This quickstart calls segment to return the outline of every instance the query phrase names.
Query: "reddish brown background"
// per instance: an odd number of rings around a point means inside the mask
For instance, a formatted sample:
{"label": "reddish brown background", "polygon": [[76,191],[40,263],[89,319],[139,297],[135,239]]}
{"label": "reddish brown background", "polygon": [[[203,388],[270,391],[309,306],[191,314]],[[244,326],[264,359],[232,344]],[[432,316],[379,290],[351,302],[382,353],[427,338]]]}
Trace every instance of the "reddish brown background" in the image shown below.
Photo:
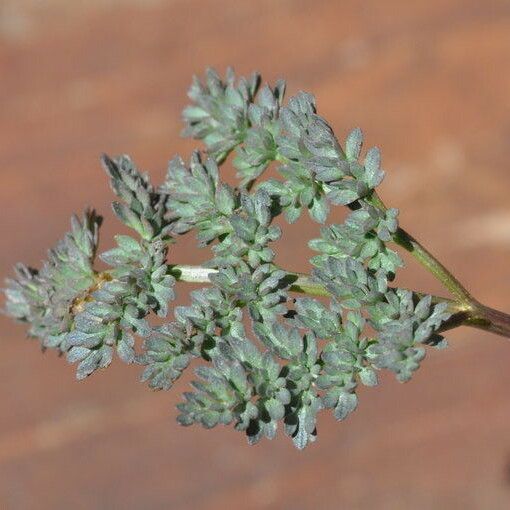
{"label": "reddish brown background", "polygon": [[[240,73],[260,69],[268,80],[287,77],[291,94],[302,88],[316,93],[320,111],[342,136],[355,125],[363,126],[369,144],[380,145],[388,175],[381,192],[386,202],[401,209],[403,224],[443,259],[482,301],[509,311],[510,206],[508,202],[510,146],[510,4],[506,1],[445,0],[441,1],[167,0],[45,0],[0,0],[0,275],[5,277],[18,259],[37,265],[47,249],[67,227],[69,214],[93,203],[106,217],[105,246],[118,227],[109,211],[110,193],[97,160],[100,152],[129,152],[139,164],[160,179],[168,159],[176,153],[188,154],[194,143],[179,139],[179,115],[191,75],[212,64],[222,70],[231,63]],[[431,353],[412,382],[404,386],[385,376],[379,388],[360,390],[361,407],[346,423],[338,424],[325,413],[320,419],[319,441],[304,452],[297,452],[285,437],[248,448],[241,434],[228,429],[179,428],[174,407],[188,380],[181,381],[171,393],[153,393],[137,381],[137,369],[116,365],[80,384],[74,380],[73,368],[51,353],[41,356],[36,343],[24,340],[24,329],[1,317],[0,382],[0,508],[5,509],[338,509],[510,509],[510,343],[468,328],[451,333],[449,350]],[[280,247],[280,260],[290,269],[305,270],[307,251],[300,249],[315,227],[306,221],[303,227],[290,229]],[[420,268],[411,266],[402,279],[419,289],[440,290]],[[197,262],[206,255],[193,251],[188,240],[174,252],[174,262]]]}

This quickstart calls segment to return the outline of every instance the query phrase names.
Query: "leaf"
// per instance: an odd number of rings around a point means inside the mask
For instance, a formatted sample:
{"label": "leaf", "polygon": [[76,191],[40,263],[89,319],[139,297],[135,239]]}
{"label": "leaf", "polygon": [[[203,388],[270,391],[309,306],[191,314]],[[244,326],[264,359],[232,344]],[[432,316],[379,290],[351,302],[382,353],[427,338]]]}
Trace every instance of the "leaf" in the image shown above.
{"label": "leaf", "polygon": [[360,154],[363,141],[363,136],[362,132],[360,128],[356,128],[352,131],[351,131],[346,140],[346,151],[345,149],[347,159],[352,160],[357,160]]}
{"label": "leaf", "polygon": [[335,205],[347,205],[365,196],[368,192],[368,188],[366,184],[360,181],[354,180],[343,180],[335,185],[325,196]]}
{"label": "leaf", "polygon": [[379,148],[372,148],[368,150],[365,160],[365,175],[364,180],[368,187],[372,189],[378,186],[382,181],[384,177],[384,173],[380,167],[381,158]]}
{"label": "leaf", "polygon": [[338,398],[337,404],[334,410],[334,415],[337,420],[343,420],[352,412],[356,409],[358,401],[357,396],[353,393],[341,393]]}

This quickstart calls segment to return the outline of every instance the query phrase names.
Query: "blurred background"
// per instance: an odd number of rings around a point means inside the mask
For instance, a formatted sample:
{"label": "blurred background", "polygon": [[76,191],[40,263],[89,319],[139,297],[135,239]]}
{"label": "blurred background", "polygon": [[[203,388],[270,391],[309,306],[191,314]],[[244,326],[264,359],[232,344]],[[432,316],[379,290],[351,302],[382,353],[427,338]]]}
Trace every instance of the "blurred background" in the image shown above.
{"label": "blurred background", "polygon": [[[290,95],[303,88],[316,94],[319,110],[342,139],[355,125],[363,127],[368,145],[381,146],[387,177],[380,192],[387,204],[401,209],[401,223],[442,259],[482,302],[509,312],[510,240],[509,168],[510,152],[510,5],[509,1],[443,0],[412,1],[230,0],[0,0],[0,277],[8,276],[17,260],[38,266],[46,251],[67,228],[70,214],[92,204],[104,215],[103,249],[120,229],[110,210],[111,194],[98,160],[100,152],[128,153],[157,180],[163,177],[166,163],[176,152],[187,158],[195,142],[180,139],[180,116],[192,74],[212,65],[222,72],[231,64],[240,74],[260,70],[267,81],[286,77]],[[153,393],[137,381],[138,369],[118,364],[82,383],[74,381],[74,368],[51,352],[41,355],[36,342],[25,339],[25,328],[0,316],[0,509],[296,509],[510,509],[510,343],[467,327],[449,334],[450,348],[431,353],[410,384],[403,385],[384,375],[378,388],[360,390],[360,408],[344,423],[338,423],[326,412],[319,417],[319,442],[298,453],[284,435],[250,448],[241,434],[225,427],[212,431],[177,426],[175,405],[188,385],[189,374],[170,392]],[[315,235],[318,227],[307,221],[287,230],[277,255],[289,269],[307,271],[305,240]],[[417,289],[441,293],[439,286],[414,263],[403,272],[402,282]],[[193,240],[184,239],[173,251],[172,262],[198,263],[208,255],[193,248]],[[178,304],[187,303],[187,289],[181,289]]]}

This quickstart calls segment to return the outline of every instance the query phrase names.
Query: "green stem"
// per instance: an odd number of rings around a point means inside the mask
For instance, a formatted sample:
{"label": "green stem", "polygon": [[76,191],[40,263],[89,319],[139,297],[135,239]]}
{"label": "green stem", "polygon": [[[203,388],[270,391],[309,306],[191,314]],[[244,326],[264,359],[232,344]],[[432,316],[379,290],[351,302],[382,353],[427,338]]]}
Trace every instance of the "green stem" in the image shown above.
{"label": "green stem", "polygon": [[422,245],[413,237],[400,227],[393,237],[394,242],[408,251],[413,257],[439,280],[451,293],[458,301],[466,306],[466,309],[472,308],[473,298],[461,283],[447,270],[445,266],[441,263]]}
{"label": "green stem", "polygon": [[[446,289],[450,291],[454,298],[464,305],[466,309],[473,309],[474,299],[461,283],[453,276],[449,270],[420,243],[412,236],[402,228],[398,228],[397,232],[393,236],[393,241],[406,250],[423,266],[437,278],[443,285]],[[375,190],[366,198],[369,203],[383,211],[387,210],[385,205]]]}
{"label": "green stem", "polygon": [[[487,331],[510,338],[510,315],[484,306],[473,301],[472,308],[467,308],[465,304],[454,300],[439,296],[432,296],[433,303],[448,302],[448,308],[452,315],[448,321],[442,326],[441,331],[449,330],[463,325]],[[192,283],[210,283],[210,275],[218,271],[200,266],[180,265],[173,265],[170,272],[178,281]],[[289,290],[298,293],[316,296],[329,297],[329,293],[322,285],[315,282],[306,274],[298,273],[289,273],[294,280]],[[423,297],[422,293],[414,292],[417,298]]]}
{"label": "green stem", "polygon": [[[398,228],[393,237],[394,242],[409,252],[415,259],[438,279],[443,285],[454,296],[455,300],[448,300],[452,317],[445,323],[441,329],[443,331],[463,325],[475,327],[510,339],[510,315],[483,305],[477,301],[451,272],[419,242],[402,228]],[[372,205],[385,212],[386,206],[374,190],[367,199]]]}
{"label": "green stem", "polygon": [[[169,272],[175,277],[177,281],[191,283],[211,283],[210,276],[219,272],[217,269],[206,268],[202,266],[182,265],[172,265]],[[316,283],[308,274],[285,271],[289,274],[292,282],[288,290],[297,293],[320,297],[332,297],[329,292],[322,284]],[[436,296],[432,296],[434,304],[445,301],[449,303],[453,312],[458,313],[461,309],[456,301],[444,297]],[[419,298],[423,297],[425,294],[413,292]]]}
{"label": "green stem", "polygon": [[[210,283],[210,275],[218,272],[218,270],[200,266],[182,265],[173,265],[171,268],[171,274],[179,281],[191,283]],[[307,275],[300,273],[289,273],[292,280],[289,290],[294,292],[311,295],[329,297],[329,292],[321,285],[315,282]]]}

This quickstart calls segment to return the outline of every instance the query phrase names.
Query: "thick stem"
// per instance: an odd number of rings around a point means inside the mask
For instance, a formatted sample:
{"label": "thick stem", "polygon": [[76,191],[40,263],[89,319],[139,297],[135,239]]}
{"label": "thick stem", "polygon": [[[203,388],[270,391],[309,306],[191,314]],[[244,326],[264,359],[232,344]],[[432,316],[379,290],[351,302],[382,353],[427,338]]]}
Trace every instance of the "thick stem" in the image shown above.
{"label": "thick stem", "polygon": [[508,338],[510,338],[510,315],[506,313],[486,306],[476,302],[474,310],[464,324],[471,326]]}

